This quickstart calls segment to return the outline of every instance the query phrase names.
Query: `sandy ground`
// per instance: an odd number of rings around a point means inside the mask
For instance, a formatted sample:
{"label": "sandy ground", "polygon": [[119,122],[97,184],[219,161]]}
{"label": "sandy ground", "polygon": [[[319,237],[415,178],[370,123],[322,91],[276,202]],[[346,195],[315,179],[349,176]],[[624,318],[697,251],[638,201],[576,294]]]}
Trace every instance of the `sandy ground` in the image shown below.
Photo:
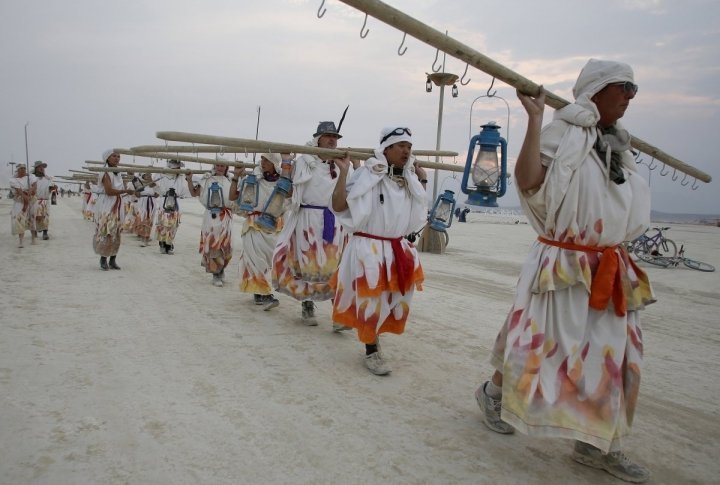
{"label": "sandy ground", "polygon": [[[363,348],[353,334],[333,334],[329,322],[330,303],[320,304],[321,326],[311,328],[300,324],[300,304],[280,295],[281,306],[265,313],[238,290],[235,263],[224,288],[214,288],[198,262],[200,206],[188,202],[173,256],[161,255],[156,244],[143,249],[134,236],[125,237],[118,260],[123,271],[101,272],[91,246],[92,224],[80,218],[80,198],[72,198],[52,207],[51,240],[18,250],[9,230],[10,200],[0,200],[0,219],[4,221],[0,242],[0,484],[391,483],[616,483],[610,476],[570,461],[571,442],[498,435],[484,428],[472,392],[489,375],[488,352],[509,307],[519,269],[534,234],[527,224],[495,223],[489,217],[470,213],[467,224],[454,223],[446,255],[421,255],[427,278],[424,292],[416,294],[406,334],[384,338],[383,347],[394,369],[391,377],[373,377],[362,365]],[[649,271],[659,300],[644,316],[645,362],[637,419],[625,451],[654,472],[653,483],[718,483],[720,479],[719,344],[720,274],[650,267]],[[720,228],[674,225],[667,236],[687,245],[687,255],[720,266]]]}

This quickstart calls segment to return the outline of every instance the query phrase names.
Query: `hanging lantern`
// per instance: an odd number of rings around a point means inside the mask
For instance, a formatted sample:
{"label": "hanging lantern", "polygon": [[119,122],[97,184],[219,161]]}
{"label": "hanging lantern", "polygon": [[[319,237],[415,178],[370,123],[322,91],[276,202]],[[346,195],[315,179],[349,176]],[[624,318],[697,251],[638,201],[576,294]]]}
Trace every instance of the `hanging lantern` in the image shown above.
{"label": "hanging lantern", "polygon": [[286,177],[280,177],[276,183],[272,193],[264,207],[262,214],[256,221],[259,228],[265,232],[270,233],[276,232],[278,219],[283,215],[285,198],[289,197],[292,186],[292,181]]}
{"label": "hanging lantern", "polygon": [[428,75],[426,83],[425,88],[428,93],[432,91],[432,83],[430,78]]}
{"label": "hanging lantern", "polygon": [[217,214],[224,208],[224,198],[222,190],[218,182],[212,182],[208,189],[207,198],[207,208],[210,210],[212,218],[216,218]]}
{"label": "hanging lantern", "polygon": [[443,231],[450,227],[455,209],[456,201],[454,197],[454,192],[446,189],[444,193],[439,195],[433,206],[428,219],[431,228],[437,231]]}
{"label": "hanging lantern", "polygon": [[250,212],[254,210],[258,203],[258,197],[259,193],[257,176],[254,174],[250,174],[243,179],[240,189],[238,200],[238,206],[240,210]]}
{"label": "hanging lantern", "polygon": [[163,206],[164,211],[169,213],[177,211],[178,207],[177,200],[177,196],[174,188],[169,188],[164,197]]}
{"label": "hanging lantern", "polygon": [[131,182],[135,191],[140,192],[145,188],[143,181],[137,176],[136,175],[132,178]]}
{"label": "hanging lantern", "polygon": [[[482,131],[471,139],[461,186],[463,193],[468,194],[467,204],[489,207],[498,207],[497,198],[505,195],[507,176],[507,141],[500,136],[499,128],[501,127],[492,122],[482,126]],[[476,145],[480,145],[480,149],[473,164],[473,156],[475,152]],[[472,172],[472,182],[474,186],[467,185]],[[498,162],[498,147],[500,147],[501,157]]]}

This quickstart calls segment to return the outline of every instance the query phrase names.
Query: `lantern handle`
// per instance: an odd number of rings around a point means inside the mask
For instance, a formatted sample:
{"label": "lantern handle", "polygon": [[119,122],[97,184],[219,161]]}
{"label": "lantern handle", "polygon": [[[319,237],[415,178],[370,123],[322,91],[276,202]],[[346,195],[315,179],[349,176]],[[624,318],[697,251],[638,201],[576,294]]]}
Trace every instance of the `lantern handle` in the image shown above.
{"label": "lantern handle", "polygon": [[491,95],[490,90],[493,88],[495,80],[495,77],[493,77],[490,85],[486,93],[486,96],[489,97],[493,97],[496,95],[497,91],[496,89]]}
{"label": "lantern handle", "polygon": [[325,0],[322,0],[317,12],[317,16],[319,19],[323,17],[325,15],[326,11],[326,9],[322,7],[324,7]]}
{"label": "lantern handle", "polygon": [[465,86],[466,85],[472,80],[469,77],[465,82],[464,80],[468,70],[469,65],[466,62],[466,67],[464,72],[460,80],[461,85]]}
{"label": "lantern handle", "polygon": [[438,60],[439,56],[439,49],[436,49],[436,55],[431,68],[434,73],[438,72],[441,70],[442,66],[438,66],[436,69],[435,66]]}
{"label": "lantern handle", "polygon": [[364,22],[361,28],[360,32],[360,36],[362,39],[366,38],[369,32],[369,28],[367,28],[368,13],[365,14]]}
{"label": "lantern handle", "polygon": [[398,51],[397,51],[399,56],[403,56],[406,52],[407,51],[407,47],[405,46],[404,48],[404,45],[406,38],[407,33],[405,32],[403,35],[403,37],[400,46],[398,47]]}

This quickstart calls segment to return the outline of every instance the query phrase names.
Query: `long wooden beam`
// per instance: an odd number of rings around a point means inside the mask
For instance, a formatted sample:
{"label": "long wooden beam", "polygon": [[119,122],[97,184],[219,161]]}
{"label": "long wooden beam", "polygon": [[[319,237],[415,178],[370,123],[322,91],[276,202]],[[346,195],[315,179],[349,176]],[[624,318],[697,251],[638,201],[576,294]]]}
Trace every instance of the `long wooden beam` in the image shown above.
{"label": "long wooden beam", "polygon": [[[535,96],[539,94],[540,89],[539,85],[466,45],[388,5],[379,0],[339,0],[385,23],[482,71],[500,80],[524,93]],[[631,143],[633,147],[666,164],[701,181],[708,183],[712,180],[710,175],[670,155],[651,144],[632,135]],[[571,103],[561,97],[546,91],[546,104],[557,110]]]}
{"label": "long wooden beam", "polygon": [[[342,149],[331,149],[302,145],[298,145],[257,140],[227,137],[181,132],[159,132],[155,135],[161,139],[171,141],[194,143],[203,143],[215,145],[260,148],[262,152],[285,153],[296,153],[312,154],[327,158],[340,158],[348,154],[351,159],[364,160],[373,156],[368,152],[361,152],[349,151]],[[433,164],[442,170],[458,171],[453,168],[458,166],[446,164]],[[429,168],[429,162],[422,161],[418,161],[418,165],[425,168]]]}
{"label": "long wooden beam", "polygon": [[[141,173],[155,173],[178,174],[204,174],[209,172],[207,170],[187,169],[175,169],[156,167],[139,167],[131,170],[131,171]],[[123,167],[90,167],[87,169],[93,172],[128,172],[129,170]]]}
{"label": "long wooden beam", "polygon": [[[175,153],[260,153],[265,151],[261,148],[257,148],[230,146],[208,145],[143,145],[129,148],[133,155],[145,152],[151,152],[160,153],[164,152]],[[427,156],[454,157],[458,156],[458,152],[442,150],[417,150],[413,149],[413,154],[417,156]],[[371,154],[373,153],[373,148],[337,147],[338,150]]]}
{"label": "long wooden beam", "polygon": [[220,160],[212,158],[208,158],[178,155],[174,154],[157,152],[134,152],[136,151],[120,148],[114,148],[113,151],[120,154],[150,158],[165,159],[173,159],[183,161],[212,164],[210,165],[224,165],[236,167],[251,168],[255,167],[255,164],[251,163]]}

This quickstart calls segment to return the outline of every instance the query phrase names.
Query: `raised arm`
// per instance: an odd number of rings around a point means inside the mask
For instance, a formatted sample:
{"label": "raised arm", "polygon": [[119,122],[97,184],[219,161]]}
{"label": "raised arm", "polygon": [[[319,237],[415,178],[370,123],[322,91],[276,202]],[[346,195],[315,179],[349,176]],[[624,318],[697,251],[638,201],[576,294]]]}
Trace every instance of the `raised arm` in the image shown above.
{"label": "raised arm", "polygon": [[545,177],[546,167],[542,165],[540,155],[540,134],[542,126],[545,96],[545,91],[541,88],[541,94],[535,98],[523,94],[518,91],[517,95],[528,115],[528,124],[524,140],[518,156],[514,172],[517,186],[521,190],[526,191],[539,187],[543,182]]}

